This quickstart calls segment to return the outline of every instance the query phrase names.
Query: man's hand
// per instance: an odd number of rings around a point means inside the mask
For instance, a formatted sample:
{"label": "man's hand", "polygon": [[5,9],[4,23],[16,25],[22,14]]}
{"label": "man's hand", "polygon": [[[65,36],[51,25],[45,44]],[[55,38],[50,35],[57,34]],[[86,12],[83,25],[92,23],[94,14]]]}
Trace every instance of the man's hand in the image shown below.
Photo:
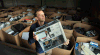
{"label": "man's hand", "polygon": [[64,44],[64,45],[68,45],[69,43],[69,39],[67,39],[67,40]]}
{"label": "man's hand", "polygon": [[33,33],[33,38],[38,41],[38,36],[34,34],[34,31]]}

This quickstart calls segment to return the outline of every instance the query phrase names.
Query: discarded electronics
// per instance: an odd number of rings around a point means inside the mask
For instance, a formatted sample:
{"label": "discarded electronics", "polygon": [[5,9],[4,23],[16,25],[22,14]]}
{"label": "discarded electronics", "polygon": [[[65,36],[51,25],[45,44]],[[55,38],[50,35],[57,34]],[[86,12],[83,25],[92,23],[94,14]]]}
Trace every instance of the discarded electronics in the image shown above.
{"label": "discarded electronics", "polygon": [[11,29],[6,30],[5,32],[14,36],[18,34],[20,32],[16,32]]}
{"label": "discarded electronics", "polygon": [[28,12],[27,16],[33,16],[33,13],[29,12]]}
{"label": "discarded electronics", "polygon": [[9,21],[16,21],[22,18],[21,16],[18,16],[14,17],[10,17]]}
{"label": "discarded electronics", "polygon": [[10,26],[10,23],[8,22],[0,22],[0,30],[3,28]]}
{"label": "discarded electronics", "polygon": [[76,43],[75,49],[79,51],[81,54],[90,55],[98,55],[96,54],[100,53],[100,45],[99,47],[98,43],[91,41],[88,43],[84,43],[82,42]]}
{"label": "discarded electronics", "polygon": [[65,35],[61,24],[59,20],[57,19],[55,20],[50,22],[46,24],[35,29],[36,32],[34,34],[38,36],[38,41],[40,45],[44,51],[45,52],[49,51],[49,50],[59,46],[63,45],[64,41],[65,43],[67,39]]}

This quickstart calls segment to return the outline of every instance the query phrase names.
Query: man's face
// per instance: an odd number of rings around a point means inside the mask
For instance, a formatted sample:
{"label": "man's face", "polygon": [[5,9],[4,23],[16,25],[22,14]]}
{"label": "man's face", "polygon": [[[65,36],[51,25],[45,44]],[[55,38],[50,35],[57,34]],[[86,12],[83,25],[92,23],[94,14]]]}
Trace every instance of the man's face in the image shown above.
{"label": "man's face", "polygon": [[39,11],[35,14],[37,14],[37,19],[42,22],[46,21],[45,20],[45,16],[43,11]]}

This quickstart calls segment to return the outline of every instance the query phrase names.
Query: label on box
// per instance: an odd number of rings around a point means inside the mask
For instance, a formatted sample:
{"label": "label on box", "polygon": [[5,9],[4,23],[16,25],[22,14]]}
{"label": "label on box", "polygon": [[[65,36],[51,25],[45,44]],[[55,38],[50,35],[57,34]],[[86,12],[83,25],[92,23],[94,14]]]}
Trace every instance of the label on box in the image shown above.
{"label": "label on box", "polygon": [[27,40],[28,40],[29,36],[29,32],[23,32],[22,37],[22,39]]}

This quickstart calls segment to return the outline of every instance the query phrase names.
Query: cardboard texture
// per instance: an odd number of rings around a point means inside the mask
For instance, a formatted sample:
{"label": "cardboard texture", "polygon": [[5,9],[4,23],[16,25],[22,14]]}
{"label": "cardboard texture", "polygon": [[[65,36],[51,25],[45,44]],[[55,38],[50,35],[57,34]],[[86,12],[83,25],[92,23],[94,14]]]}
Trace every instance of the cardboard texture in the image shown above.
{"label": "cardboard texture", "polygon": [[6,33],[5,31],[11,27],[10,25],[9,27],[3,28],[1,38],[2,36],[1,41],[9,43],[16,45],[15,37]]}
{"label": "cardboard texture", "polygon": [[0,40],[1,42],[2,35],[2,31],[0,29]]}
{"label": "cardboard texture", "polygon": [[70,36],[71,45],[71,49],[69,50],[62,49],[60,48],[56,48],[52,49],[52,55],[70,55],[75,46],[75,40],[73,36],[71,38]]}
{"label": "cardboard texture", "polygon": [[1,13],[0,17],[3,17],[9,15],[6,13],[2,14]]}
{"label": "cardboard texture", "polygon": [[34,13],[36,12],[32,10],[33,11],[29,11],[29,12]]}
{"label": "cardboard texture", "polygon": [[69,38],[74,35],[72,34],[73,32],[73,30],[71,30],[63,29],[66,36],[66,38]]}
{"label": "cardboard texture", "polygon": [[0,18],[0,22],[6,22],[7,18]]}
{"label": "cardboard texture", "polygon": [[[89,25],[81,23],[76,23],[78,24],[75,24],[73,28],[78,27],[84,28],[86,30],[84,31],[92,30],[96,30],[100,31],[100,29],[96,27]],[[81,34],[75,31],[75,30],[74,28],[74,33],[72,34],[76,37],[75,38],[79,36],[82,37],[88,37],[86,36]],[[96,35],[98,36],[93,37],[89,37],[87,38],[98,39],[99,34]]]}
{"label": "cardboard texture", "polygon": [[61,16],[61,14],[55,13],[54,13],[50,16],[48,17],[50,18],[58,16]]}
{"label": "cardboard texture", "polygon": [[[67,29],[63,29],[67,38],[71,38],[69,37],[74,35],[72,35],[73,33],[73,29],[71,30]],[[64,21],[61,21],[61,24],[64,25],[68,25],[72,26],[73,23],[69,23]]]}
{"label": "cardboard texture", "polygon": [[32,43],[31,46],[28,42],[28,40],[25,40],[20,37],[22,37],[22,33],[25,32],[29,32],[31,26],[30,26],[26,28],[21,32],[19,34],[20,46],[23,47],[35,50],[36,46],[35,47],[35,43]]}
{"label": "cardboard texture", "polygon": [[66,20],[66,22],[73,23],[81,23],[81,21],[76,21]]}
{"label": "cardboard texture", "polygon": [[48,19],[48,17],[46,17],[45,20],[45,22],[50,22],[54,20],[52,19]]}
{"label": "cardboard texture", "polygon": [[[73,26],[74,23],[69,22],[61,21],[61,24],[64,25],[68,25]],[[73,30],[71,30],[65,29],[68,30],[69,33],[73,33]]]}
{"label": "cardboard texture", "polygon": [[62,14],[54,13],[52,15],[48,16],[49,19],[53,18],[51,17],[61,16],[61,18],[59,19],[61,22],[63,18],[62,18]]}
{"label": "cardboard texture", "polygon": [[55,13],[56,12],[44,12],[48,17]]}
{"label": "cardboard texture", "polygon": [[21,9],[19,10],[18,10],[14,12],[11,13],[15,14],[20,14],[24,11],[26,11]]}
{"label": "cardboard texture", "polygon": [[[68,14],[62,14],[62,16],[69,16],[72,17],[72,15],[68,15]],[[63,21],[66,21],[66,19],[63,19]],[[67,20],[70,21],[70,20]],[[69,19],[69,18],[68,18]]]}
{"label": "cardboard texture", "polygon": [[[5,31],[9,29],[9,27],[10,29],[12,25],[11,25],[7,27],[2,29],[1,41],[2,41],[16,45],[20,46],[19,45],[19,39],[18,34],[14,36],[7,33]],[[25,25],[27,24],[22,24]],[[17,22],[16,24],[18,24]],[[13,25],[15,25],[14,23]]]}

